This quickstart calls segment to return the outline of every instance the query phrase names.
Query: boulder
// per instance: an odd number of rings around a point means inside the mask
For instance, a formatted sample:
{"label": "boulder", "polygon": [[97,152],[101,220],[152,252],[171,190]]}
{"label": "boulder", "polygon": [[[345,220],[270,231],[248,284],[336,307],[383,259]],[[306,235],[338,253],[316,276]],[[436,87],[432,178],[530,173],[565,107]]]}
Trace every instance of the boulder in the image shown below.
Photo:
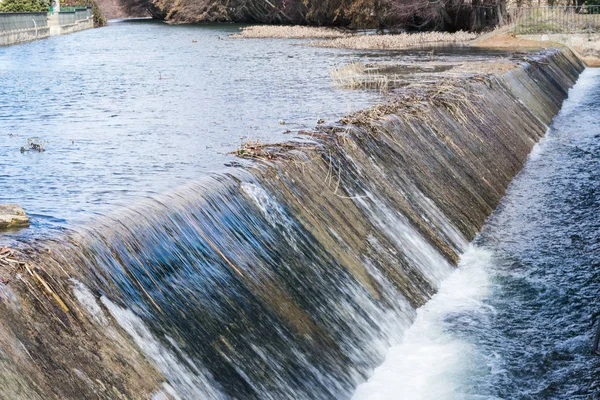
{"label": "boulder", "polygon": [[23,208],[15,204],[0,204],[0,230],[7,229],[19,228],[24,227],[28,227],[30,223],[29,217],[26,214]]}

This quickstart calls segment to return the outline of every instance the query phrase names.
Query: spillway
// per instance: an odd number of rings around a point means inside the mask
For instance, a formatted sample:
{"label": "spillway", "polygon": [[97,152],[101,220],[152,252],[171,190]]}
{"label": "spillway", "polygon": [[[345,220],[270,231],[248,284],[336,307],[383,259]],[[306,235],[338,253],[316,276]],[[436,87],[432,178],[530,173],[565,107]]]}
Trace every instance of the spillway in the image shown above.
{"label": "spillway", "polygon": [[[584,67],[574,54],[564,48],[533,55],[505,74],[464,78],[459,86],[427,92],[425,99],[406,98],[374,122],[367,117],[377,109],[355,115],[349,126],[318,131],[317,142],[275,147],[267,162],[256,162],[252,167],[212,175],[105,216],[53,238],[36,241],[20,250],[21,264],[0,273],[11,281],[1,287],[0,344],[7,349],[0,360],[0,377],[7,397],[55,398],[149,398],[329,399],[348,398],[372,391],[387,363],[398,361],[401,375],[426,373],[426,363],[445,358],[438,369],[452,369],[457,357],[467,357],[462,341],[449,338],[447,345],[434,343],[440,315],[480,307],[479,298],[487,295],[486,276],[474,265],[486,261],[489,255],[471,244],[555,116]],[[423,384],[418,378],[405,387],[419,389]],[[445,382],[438,382],[437,394],[446,391]]]}

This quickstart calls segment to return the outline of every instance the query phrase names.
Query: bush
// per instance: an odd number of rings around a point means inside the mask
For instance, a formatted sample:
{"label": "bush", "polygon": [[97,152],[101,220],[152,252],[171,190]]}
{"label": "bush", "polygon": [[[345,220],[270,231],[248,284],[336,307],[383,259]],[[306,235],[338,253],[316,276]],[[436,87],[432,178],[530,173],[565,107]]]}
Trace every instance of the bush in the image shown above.
{"label": "bush", "polygon": [[95,1],[93,0],[61,0],[61,6],[66,7],[92,7],[92,12],[94,24],[94,27],[102,27],[107,25],[107,21],[105,17]]}
{"label": "bush", "polygon": [[39,12],[48,11],[49,2],[41,0],[5,0],[0,3],[0,12]]}
{"label": "bush", "polygon": [[94,24],[95,27],[102,27],[107,25],[107,21],[106,18],[100,9],[95,1],[93,1],[92,4],[92,8]]}

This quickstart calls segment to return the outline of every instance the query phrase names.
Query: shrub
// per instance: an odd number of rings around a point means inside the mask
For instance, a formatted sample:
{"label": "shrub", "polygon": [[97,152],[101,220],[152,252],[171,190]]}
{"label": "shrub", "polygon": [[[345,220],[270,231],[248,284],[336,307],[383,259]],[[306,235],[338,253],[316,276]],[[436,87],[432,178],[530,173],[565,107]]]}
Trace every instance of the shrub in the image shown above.
{"label": "shrub", "polygon": [[5,0],[0,3],[0,12],[40,12],[47,11],[49,6],[49,2],[42,0]]}
{"label": "shrub", "polygon": [[107,25],[107,21],[105,17],[95,1],[93,0],[65,0],[61,2],[61,6],[68,7],[92,7],[92,14],[94,23],[94,27],[102,27]]}

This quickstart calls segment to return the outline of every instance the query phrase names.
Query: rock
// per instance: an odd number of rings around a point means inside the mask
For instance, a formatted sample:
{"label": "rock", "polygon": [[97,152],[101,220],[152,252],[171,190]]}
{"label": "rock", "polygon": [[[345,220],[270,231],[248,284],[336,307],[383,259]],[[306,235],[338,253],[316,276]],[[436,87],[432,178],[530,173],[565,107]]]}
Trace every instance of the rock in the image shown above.
{"label": "rock", "polygon": [[0,204],[0,230],[7,229],[27,227],[29,226],[30,222],[29,218],[21,207],[15,204]]}

